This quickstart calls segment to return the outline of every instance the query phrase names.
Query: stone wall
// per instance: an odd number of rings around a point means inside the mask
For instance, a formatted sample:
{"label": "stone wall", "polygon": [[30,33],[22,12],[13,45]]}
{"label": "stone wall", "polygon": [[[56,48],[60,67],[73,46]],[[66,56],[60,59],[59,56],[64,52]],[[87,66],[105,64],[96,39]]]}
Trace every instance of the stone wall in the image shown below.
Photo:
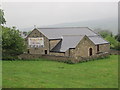
{"label": "stone wall", "polygon": [[25,53],[27,54],[22,54],[17,57],[20,59],[27,59],[25,60],[29,59],[33,59],[40,58],[42,57],[42,54],[29,54]]}
{"label": "stone wall", "polygon": [[100,51],[98,52],[109,52],[110,50],[110,44],[101,44],[100,46],[99,44],[99,49]]}
{"label": "stone wall", "polygon": [[45,59],[56,61],[68,63],[77,63],[81,61],[83,59],[80,59],[78,60],[73,57],[61,56],[57,56],[47,55],[43,55],[42,58],[47,58]]}
{"label": "stone wall", "polygon": [[[75,48],[71,48],[66,51],[65,53],[63,52],[49,52],[52,48],[56,46],[60,41],[61,40],[57,39],[50,40],[44,35],[36,29],[34,29],[28,36],[25,40],[26,40],[26,45],[27,43],[28,48],[26,52],[27,54],[29,50],[30,55],[31,54],[45,54],[45,51],[47,51],[47,54],[57,56],[66,56],[75,57],[77,59],[79,57],[91,57],[96,55],[97,57],[98,53],[97,50],[97,46],[86,36],[81,40]],[[28,38],[31,37],[35,37],[33,38],[38,37],[43,37],[44,39],[44,47],[37,48],[29,47],[28,42]],[[103,53],[104,52],[109,52],[110,45],[108,44],[103,44],[99,45],[99,52]],[[90,48],[92,48],[92,56],[90,56],[89,51]]]}
{"label": "stone wall", "polygon": [[[96,45],[90,40],[89,39],[89,38],[85,36],[79,43],[74,50],[74,48],[72,48],[66,51],[66,55],[68,56],[72,56],[76,58],[77,59],[79,57],[86,57],[87,58],[95,56],[97,57],[98,55],[104,53],[105,52],[109,52],[110,48],[110,44],[103,44],[99,45],[99,53],[97,50],[97,45]],[[90,54],[89,49],[92,48],[92,56],[90,56]]]}
{"label": "stone wall", "polygon": [[109,53],[112,55],[120,55],[120,51],[118,50],[110,49]]}
{"label": "stone wall", "polygon": [[60,56],[65,56],[65,53],[63,52],[50,52],[49,55]]}
{"label": "stone wall", "polygon": [[[28,48],[26,52],[27,54],[29,50],[30,55],[31,54],[45,54],[45,50],[47,50],[47,54],[49,54],[49,41],[47,37],[45,36],[40,32],[36,29],[34,29],[28,36],[25,40],[26,40],[26,44]],[[33,47],[29,47],[28,43],[28,39],[29,37],[33,37],[34,38],[39,37],[43,37],[44,39],[44,47],[35,48]]]}
{"label": "stone wall", "polygon": [[50,50],[54,48],[60,41],[61,40],[49,40],[50,44]]}
{"label": "stone wall", "polygon": [[86,35],[79,43],[76,47],[75,49],[71,49],[70,52],[71,55],[75,57],[79,57],[80,56],[85,57],[89,57],[89,49],[92,48],[92,55],[95,55],[96,53],[96,47],[93,42],[92,43],[90,39],[89,41],[89,39]]}
{"label": "stone wall", "polygon": [[[65,56],[70,56],[70,52],[69,49],[65,52]],[[72,57],[72,56],[71,55],[71,57]]]}
{"label": "stone wall", "polygon": [[44,58],[48,60],[56,61],[68,63],[77,63],[81,61],[80,57],[79,60],[75,59],[74,57],[60,56],[51,55],[47,55],[43,54],[45,55],[35,54],[22,54],[18,56],[19,59],[26,60],[32,60],[40,58]]}
{"label": "stone wall", "polygon": [[83,60],[90,60],[102,58],[108,57],[110,55],[109,52],[102,52],[104,53],[97,54],[93,56],[88,57],[84,57]]}
{"label": "stone wall", "polygon": [[93,60],[94,59],[103,58],[109,56],[109,53],[102,53],[95,56],[87,57],[84,58],[82,57],[76,57],[78,58],[73,57],[69,56],[71,57],[65,56],[59,56],[51,55],[47,55],[43,54],[45,55],[39,54],[22,54],[18,56],[20,58],[18,59],[22,59],[25,60],[23,59],[29,60],[27,59],[31,60],[32,58],[32,60],[40,58],[44,58],[48,60],[59,61],[59,62],[72,63],[77,63],[85,61]]}

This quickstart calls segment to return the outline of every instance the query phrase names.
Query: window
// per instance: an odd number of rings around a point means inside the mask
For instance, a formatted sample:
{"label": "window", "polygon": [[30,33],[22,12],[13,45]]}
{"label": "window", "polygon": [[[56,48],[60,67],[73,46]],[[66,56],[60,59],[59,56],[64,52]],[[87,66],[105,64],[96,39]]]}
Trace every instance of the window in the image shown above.
{"label": "window", "polygon": [[99,45],[97,45],[97,52],[99,52]]}
{"label": "window", "polygon": [[89,51],[89,56],[92,56],[92,48],[90,48]]}

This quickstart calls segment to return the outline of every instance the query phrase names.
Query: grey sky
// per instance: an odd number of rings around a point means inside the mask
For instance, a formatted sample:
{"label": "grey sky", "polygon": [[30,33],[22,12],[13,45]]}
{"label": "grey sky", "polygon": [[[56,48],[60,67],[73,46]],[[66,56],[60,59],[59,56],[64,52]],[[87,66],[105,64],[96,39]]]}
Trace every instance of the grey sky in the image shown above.
{"label": "grey sky", "polygon": [[12,2],[4,3],[6,2],[2,3],[2,7],[5,13],[5,16],[7,23],[6,25],[9,26],[15,26],[19,28],[22,28],[31,27],[35,25],[40,26],[38,27],[43,26],[55,24],[69,22],[87,21],[88,20],[96,20],[110,18],[117,18],[118,16],[118,9],[117,2],[95,2],[97,3],[93,2],[86,3],[84,2],[33,2],[35,3],[31,2],[32,3],[28,2]]}

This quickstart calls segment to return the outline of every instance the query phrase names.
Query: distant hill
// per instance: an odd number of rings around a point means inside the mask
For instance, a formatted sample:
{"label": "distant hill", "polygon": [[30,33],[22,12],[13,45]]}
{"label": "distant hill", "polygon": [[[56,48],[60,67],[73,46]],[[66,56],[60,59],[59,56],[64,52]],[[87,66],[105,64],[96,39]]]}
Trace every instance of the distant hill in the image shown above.
{"label": "distant hill", "polygon": [[[118,23],[117,18],[109,18],[111,19],[97,20],[83,21],[76,22],[64,23],[56,24],[52,25],[42,26],[43,27],[88,27],[94,30],[101,29],[103,29],[108,30],[113,32],[113,34],[117,34],[118,32],[118,24],[117,26]],[[34,28],[32,27],[28,28],[21,29],[24,31],[32,30]]]}

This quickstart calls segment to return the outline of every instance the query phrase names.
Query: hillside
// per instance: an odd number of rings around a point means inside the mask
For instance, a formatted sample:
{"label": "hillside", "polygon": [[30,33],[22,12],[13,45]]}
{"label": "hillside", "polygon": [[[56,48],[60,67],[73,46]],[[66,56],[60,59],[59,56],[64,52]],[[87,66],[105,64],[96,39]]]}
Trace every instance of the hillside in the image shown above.
{"label": "hillside", "polygon": [[[118,25],[117,24],[118,22],[116,18],[109,18],[109,19],[95,20],[85,21],[71,22],[67,23],[63,23],[51,25],[41,26],[42,27],[88,27],[94,30],[100,28],[101,29],[105,29],[113,32],[113,34],[117,34],[118,32]],[[33,29],[33,27],[29,27],[27,28],[21,28],[20,30],[24,31],[28,31]],[[38,25],[37,27],[39,27]]]}

